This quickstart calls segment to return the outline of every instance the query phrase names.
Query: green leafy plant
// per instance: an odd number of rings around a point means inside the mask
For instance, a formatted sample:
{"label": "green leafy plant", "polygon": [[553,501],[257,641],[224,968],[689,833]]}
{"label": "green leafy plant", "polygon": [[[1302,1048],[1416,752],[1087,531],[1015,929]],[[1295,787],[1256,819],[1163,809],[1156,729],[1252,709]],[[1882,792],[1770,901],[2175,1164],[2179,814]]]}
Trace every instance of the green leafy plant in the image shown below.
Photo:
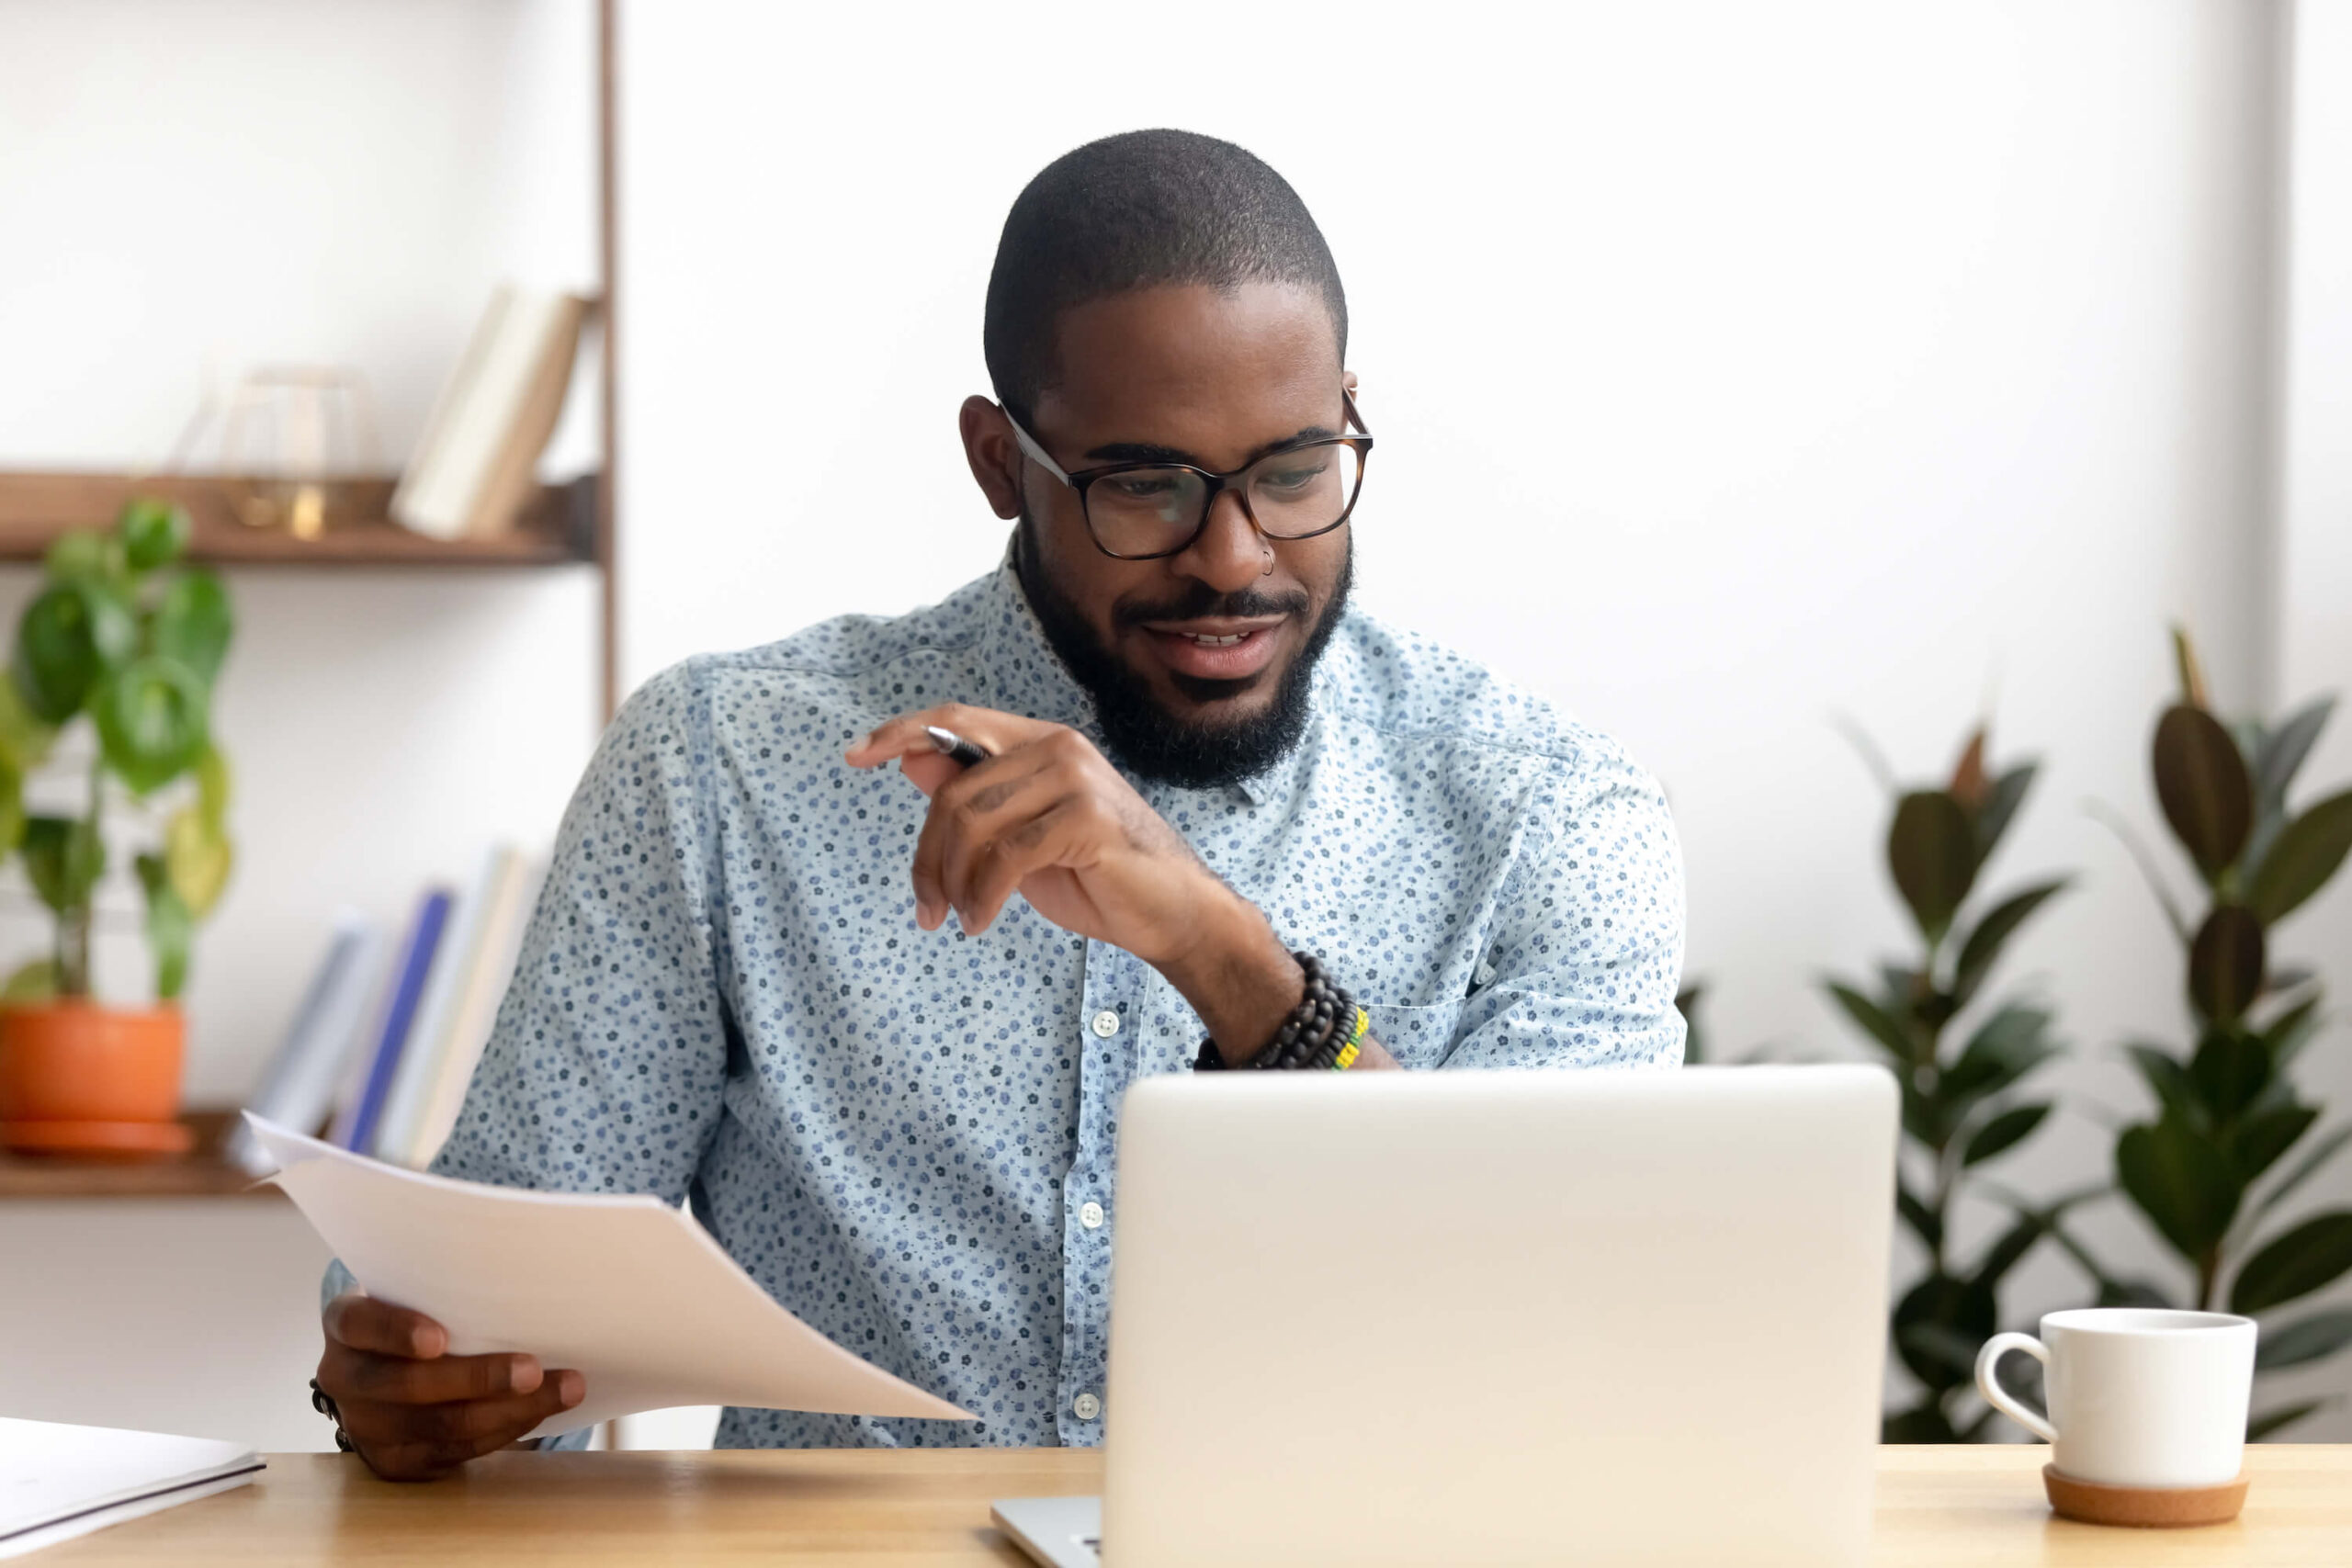
{"label": "green leafy plant", "polygon": [[[234,632],[226,590],[212,572],[182,565],[191,526],[185,511],[143,499],[127,505],[110,532],[76,529],[59,536],[46,556],[43,585],[21,615],[6,680],[0,680],[0,852],[20,850],[32,890],[56,919],[52,952],[17,970],[0,992],[17,1002],[92,994],[91,942],[96,891],[107,868],[107,811],[112,795],[159,828],[159,842],[135,856],[158,998],[176,998],[185,985],[194,927],[216,905],[234,857],[226,824],[231,773],[210,733],[211,691]],[[28,814],[25,784],[67,729],[85,719],[95,740],[82,815]]]}
{"label": "green leafy plant", "polygon": [[[2193,1046],[2185,1056],[2164,1045],[2134,1041],[2125,1049],[2155,1100],[2155,1117],[2126,1127],[2114,1150],[2118,1187],[2186,1268],[2188,1304],[2260,1317],[2257,1371],[2318,1362],[2352,1343],[2352,1307],[2317,1312],[2282,1324],[2267,1314],[2322,1290],[2352,1269],[2352,1211],[2333,1208],[2283,1227],[2271,1224],[2280,1205],[2352,1141],[2352,1125],[2309,1142],[2323,1111],[2301,1096],[2290,1070],[2322,1023],[2317,978],[2272,964],[2271,931],[2326,886],[2352,851],[2352,789],[2293,810],[2288,792],[2331,714],[2333,698],[2320,698],[2278,722],[2226,726],[2213,715],[2190,640],[2174,633],[2182,696],[2161,715],[2153,741],[2154,782],[2165,820],[2202,881],[2208,907],[2192,927],[2149,857],[2125,834],[2183,947]],[[2104,1301],[2167,1301],[2162,1289],[2095,1272]],[[2323,1401],[2257,1412],[2248,1432],[2257,1438],[2311,1414]]]}
{"label": "green leafy plant", "polygon": [[[1880,769],[1896,799],[1885,845],[1888,871],[1918,934],[1919,949],[1904,960],[1882,964],[1875,985],[1827,980],[1828,994],[1884,1058],[1900,1082],[1905,1146],[1898,1168],[1897,1209],[1927,1253],[1927,1270],[1893,1310],[1894,1349],[1922,1387],[1917,1404],[1884,1418],[1884,1440],[1905,1442],[1977,1440],[1987,1435],[1993,1412],[1969,1413],[1977,1350],[1997,1330],[1999,1286],[2054,1224],[2054,1212],[2014,1210],[2014,1222],[1969,1262],[1955,1257],[1951,1220],[1963,1187],[1989,1163],[2015,1150],[2044,1125],[2053,1104],[2018,1093],[2026,1077],[2062,1054],[2048,1009],[2017,1001],[1989,1002],[1985,987],[2008,941],[2068,883],[2062,877],[2035,883],[2003,896],[1972,919],[1965,913],[1984,871],[2031,788],[2036,763],[1988,773],[1982,728],[1968,740],[1948,785],[1903,791]],[[1947,1048],[1963,1014],[1976,1020],[1955,1052]]]}

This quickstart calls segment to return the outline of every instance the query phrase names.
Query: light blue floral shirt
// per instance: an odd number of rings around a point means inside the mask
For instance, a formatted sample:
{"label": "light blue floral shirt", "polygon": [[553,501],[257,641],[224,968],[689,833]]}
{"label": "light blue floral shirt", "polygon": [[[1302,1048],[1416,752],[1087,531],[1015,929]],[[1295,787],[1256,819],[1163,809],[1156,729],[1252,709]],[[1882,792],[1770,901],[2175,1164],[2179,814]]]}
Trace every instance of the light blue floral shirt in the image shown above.
{"label": "light blue floral shirt", "polygon": [[[611,725],[572,802],[494,1034],[435,1171],[484,1182],[573,1191],[644,1191],[681,1201],[784,1306],[842,1345],[978,1416],[967,1424],[729,1409],[721,1446],[1088,1445],[1101,1440],[1120,1096],[1137,1077],[1186,1070],[1204,1032],[1186,1002],[1139,959],[1053,928],[1016,897],[985,935],[917,928],[908,871],[927,801],[896,769],[851,770],[843,750],[889,716],[955,699],[1092,729],[1091,703],[1051,651],[1009,566],[901,619],[840,618],[755,651],[695,658],[649,682]],[[1683,1045],[1676,995],[1685,918],[1679,852],[1662,792],[1613,744],[1454,654],[1351,611],[1327,648],[1303,744],[1270,774],[1225,789],[1137,786],[1212,868],[1263,909],[1288,945],[1315,951],[1369,1009],[1375,1036],[1408,1068],[1676,1065]]]}

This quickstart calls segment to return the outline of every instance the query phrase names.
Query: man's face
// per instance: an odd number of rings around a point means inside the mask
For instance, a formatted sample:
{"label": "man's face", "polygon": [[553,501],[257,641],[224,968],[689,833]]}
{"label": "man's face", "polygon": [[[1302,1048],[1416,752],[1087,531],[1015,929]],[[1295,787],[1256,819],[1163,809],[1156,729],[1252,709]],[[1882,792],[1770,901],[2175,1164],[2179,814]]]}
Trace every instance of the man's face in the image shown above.
{"label": "man's face", "polygon": [[[977,399],[966,406],[965,434],[975,472],[1001,514],[1023,519],[1016,559],[1034,607],[1066,663],[1092,693],[1113,748],[1136,771],[1201,785],[1260,772],[1295,744],[1304,722],[1307,677],[1345,600],[1351,548],[1347,526],[1306,540],[1270,540],[1258,533],[1231,490],[1217,494],[1202,534],[1180,555],[1138,562],[1106,556],[1091,541],[1077,493],[1020,455],[994,406]],[[1038,398],[1030,434],[1069,471],[1125,461],[1175,461],[1227,473],[1289,442],[1343,433],[1342,377],[1333,325],[1319,293],[1289,285],[1250,284],[1227,292],[1192,285],[1135,290],[1069,310],[1058,323],[1058,383]]]}

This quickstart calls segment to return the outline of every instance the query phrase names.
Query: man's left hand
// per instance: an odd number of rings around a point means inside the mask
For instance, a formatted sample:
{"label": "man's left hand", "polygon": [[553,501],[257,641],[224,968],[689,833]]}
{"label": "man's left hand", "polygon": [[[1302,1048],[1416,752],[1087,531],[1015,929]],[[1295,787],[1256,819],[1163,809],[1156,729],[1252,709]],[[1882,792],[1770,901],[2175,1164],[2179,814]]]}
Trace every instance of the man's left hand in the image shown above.
{"label": "man's left hand", "polygon": [[[1267,1042],[1303,995],[1304,976],[1260,910],[1217,877],[1084,737],[1071,728],[991,710],[950,705],[892,718],[847,752],[846,761],[868,769],[898,759],[905,774],[932,799],[911,866],[919,926],[937,930],[954,911],[970,934],[986,931],[1016,891],[1055,926],[1123,949],[1158,968],[1194,1009],[1216,1040],[1238,1043],[1238,1060]],[[966,768],[939,753],[925,730],[933,726],[953,731],[993,754]],[[1385,1053],[1367,1038],[1362,1066],[1393,1066]]]}
{"label": "man's left hand", "polygon": [[[989,929],[1016,890],[1055,926],[1117,946],[1156,965],[1181,964],[1215,926],[1228,922],[1239,897],[1208,871],[1181,836],[1157,815],[1085,737],[1071,728],[986,709],[950,705],[890,719],[845,755],[850,765],[867,769],[898,759],[907,777],[933,799],[911,866],[919,925],[936,930],[953,910],[972,935]],[[925,732],[931,725],[952,730],[994,754],[965,769],[939,753]]]}

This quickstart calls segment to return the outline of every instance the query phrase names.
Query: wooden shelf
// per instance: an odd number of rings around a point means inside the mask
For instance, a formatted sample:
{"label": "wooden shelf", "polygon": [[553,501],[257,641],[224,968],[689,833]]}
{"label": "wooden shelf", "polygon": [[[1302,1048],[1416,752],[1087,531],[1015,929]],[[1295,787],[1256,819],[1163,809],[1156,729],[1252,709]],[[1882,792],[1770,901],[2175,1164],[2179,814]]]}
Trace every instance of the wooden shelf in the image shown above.
{"label": "wooden shelf", "polygon": [[334,523],[316,540],[304,541],[280,530],[251,528],[238,519],[230,498],[232,480],[216,476],[127,476],[98,473],[0,471],[0,561],[40,561],[53,538],[71,526],[108,526],[125,502],[136,495],[175,500],[187,509],[194,525],[190,558],[220,565],[349,568],[493,568],[546,567],[598,562],[595,477],[541,489],[511,532],[496,537],[442,540],[409,532],[385,518],[395,480],[386,478],[343,480],[353,519]]}
{"label": "wooden shelf", "polygon": [[108,1198],[253,1197],[282,1201],[284,1193],[275,1186],[255,1187],[254,1177],[223,1162],[219,1148],[238,1114],[229,1109],[185,1111],[181,1119],[197,1132],[197,1147],[187,1156],[164,1158],[135,1158],[19,1154],[0,1150],[0,1201]]}

